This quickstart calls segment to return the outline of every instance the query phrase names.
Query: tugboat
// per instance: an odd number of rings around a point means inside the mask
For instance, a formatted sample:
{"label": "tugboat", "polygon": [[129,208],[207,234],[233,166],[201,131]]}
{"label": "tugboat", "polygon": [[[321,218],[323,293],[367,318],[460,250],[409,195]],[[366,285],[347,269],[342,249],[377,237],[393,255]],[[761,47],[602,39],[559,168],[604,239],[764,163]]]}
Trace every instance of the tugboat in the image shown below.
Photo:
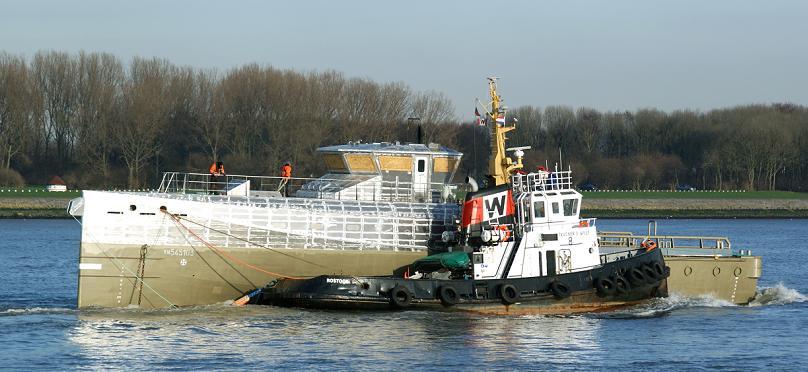
{"label": "tugboat", "polygon": [[[669,275],[661,250],[647,247],[604,254],[600,253],[595,219],[580,219],[581,195],[572,186],[571,170],[554,167],[552,172],[542,170],[532,173],[520,173],[525,147],[505,149],[506,133],[515,127],[505,125],[506,111],[496,90],[496,78],[489,78],[490,110],[486,110],[486,119],[493,121],[493,155],[489,164],[488,186],[480,190],[473,179],[467,179],[469,190],[465,197],[459,226],[442,234],[449,251],[424,258],[398,269],[390,276],[323,275],[312,278],[281,278],[241,298],[236,302],[283,306],[349,309],[391,309],[424,308],[447,309],[499,314],[562,314],[608,310],[667,295],[666,279]],[[513,151],[516,161],[507,155],[505,151]]]}

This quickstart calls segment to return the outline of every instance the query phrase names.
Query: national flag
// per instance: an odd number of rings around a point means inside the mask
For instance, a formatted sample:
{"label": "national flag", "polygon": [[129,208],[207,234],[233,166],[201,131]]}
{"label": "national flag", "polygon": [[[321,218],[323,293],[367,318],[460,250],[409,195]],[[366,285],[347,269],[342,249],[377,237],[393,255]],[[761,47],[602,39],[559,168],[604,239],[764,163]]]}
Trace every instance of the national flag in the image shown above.
{"label": "national flag", "polygon": [[505,116],[503,115],[498,115],[496,119],[496,123],[499,124],[505,124]]}
{"label": "national flag", "polygon": [[484,122],[483,122],[480,114],[477,108],[475,106],[475,114],[477,122],[477,125],[484,125]]}

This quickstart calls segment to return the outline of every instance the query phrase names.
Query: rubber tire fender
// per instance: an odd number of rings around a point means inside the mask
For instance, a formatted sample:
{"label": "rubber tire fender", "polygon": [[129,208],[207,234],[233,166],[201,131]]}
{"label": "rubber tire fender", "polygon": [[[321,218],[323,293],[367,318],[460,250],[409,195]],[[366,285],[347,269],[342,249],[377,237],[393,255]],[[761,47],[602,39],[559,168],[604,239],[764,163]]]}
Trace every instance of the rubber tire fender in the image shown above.
{"label": "rubber tire fender", "polygon": [[650,264],[642,264],[641,269],[648,279],[646,280],[648,284],[653,284],[657,282],[662,277],[659,277],[655,270],[654,270]]}
{"label": "rubber tire fender", "polygon": [[502,302],[506,305],[511,305],[517,302],[520,297],[520,293],[516,287],[512,284],[504,284],[500,287],[499,291]]}
{"label": "rubber tire fender", "polygon": [[615,293],[615,283],[611,279],[604,277],[599,277],[594,280],[595,287],[598,294],[602,296],[606,296],[611,295]]}
{"label": "rubber tire fender", "polygon": [[396,286],[389,290],[390,300],[390,304],[395,308],[403,309],[409,307],[411,304],[412,299],[412,295],[406,287],[400,285],[396,285]]}
{"label": "rubber tire fender", "polygon": [[630,283],[634,286],[640,286],[645,285],[648,279],[641,269],[635,267],[628,271],[627,276]]}
{"label": "rubber tire fender", "polygon": [[549,284],[549,288],[555,298],[559,300],[566,298],[570,296],[570,288],[565,284],[558,281],[554,281]]}
{"label": "rubber tire fender", "polygon": [[442,305],[446,307],[450,307],[456,305],[459,301],[459,297],[456,289],[449,285],[442,285],[438,290],[438,297]]}
{"label": "rubber tire fender", "polygon": [[657,278],[661,279],[665,278],[669,275],[666,275],[665,269],[661,263],[657,262],[653,262],[651,265],[652,269],[654,270],[657,275]]}
{"label": "rubber tire fender", "polygon": [[626,277],[620,276],[619,275],[614,277],[614,284],[616,292],[620,294],[624,294],[629,292],[631,288],[630,284],[629,283],[625,278]]}

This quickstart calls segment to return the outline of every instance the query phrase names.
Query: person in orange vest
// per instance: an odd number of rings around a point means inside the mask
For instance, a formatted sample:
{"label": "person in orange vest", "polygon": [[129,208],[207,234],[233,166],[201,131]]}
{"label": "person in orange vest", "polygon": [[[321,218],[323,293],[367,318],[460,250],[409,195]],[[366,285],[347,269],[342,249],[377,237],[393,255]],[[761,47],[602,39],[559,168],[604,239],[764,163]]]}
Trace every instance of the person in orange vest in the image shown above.
{"label": "person in orange vest", "polygon": [[220,160],[219,162],[215,162],[211,164],[209,170],[211,177],[210,179],[211,181],[209,189],[212,190],[216,190],[220,187],[218,184],[220,180],[219,177],[225,176],[225,170],[223,164]]}
{"label": "person in orange vest", "polygon": [[291,178],[292,172],[291,162],[285,162],[281,168],[281,172],[280,174],[282,178],[279,186],[278,191],[283,190],[283,195],[288,197],[288,183]]}

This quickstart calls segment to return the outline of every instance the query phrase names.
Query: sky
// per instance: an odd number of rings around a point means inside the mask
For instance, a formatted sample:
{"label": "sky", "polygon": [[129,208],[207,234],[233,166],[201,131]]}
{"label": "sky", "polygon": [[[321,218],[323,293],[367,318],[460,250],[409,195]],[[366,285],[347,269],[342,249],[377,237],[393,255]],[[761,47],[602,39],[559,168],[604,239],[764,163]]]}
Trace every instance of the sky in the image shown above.
{"label": "sky", "polygon": [[753,103],[789,102],[808,105],[808,3],[804,1],[739,1],[735,0],[613,1],[373,1],[118,1],[112,0],[72,1],[0,0],[0,50],[29,58],[41,50],[109,52],[126,61],[135,56],[165,58],[178,65],[224,70],[250,63],[304,71],[336,70],[348,77],[369,78],[378,82],[403,82],[416,91],[434,90],[445,94],[453,101],[460,119],[472,119],[475,98],[487,97],[486,76],[500,76],[500,92],[508,107],[562,105],[612,111],[653,107],[669,111],[680,109],[704,110]]}

